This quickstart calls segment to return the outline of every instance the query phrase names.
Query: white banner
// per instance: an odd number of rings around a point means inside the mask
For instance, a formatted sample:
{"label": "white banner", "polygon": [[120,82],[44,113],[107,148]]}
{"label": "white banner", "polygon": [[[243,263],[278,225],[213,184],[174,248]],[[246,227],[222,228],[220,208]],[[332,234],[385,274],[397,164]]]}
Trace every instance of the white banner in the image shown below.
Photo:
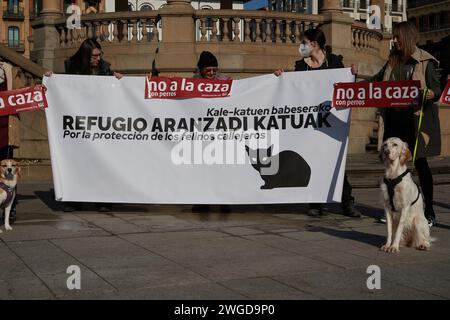
{"label": "white banner", "polygon": [[227,204],[340,202],[341,197],[349,127],[350,110],[330,108],[334,83],[354,81],[349,68],[332,70],[285,73],[281,76],[267,75],[233,81],[231,95],[225,98],[159,99],[144,99],[145,77],[125,77],[120,80],[113,77],[54,75],[43,80],[47,90],[48,107],[46,113],[56,200],[70,201],[132,203],[180,203]]}

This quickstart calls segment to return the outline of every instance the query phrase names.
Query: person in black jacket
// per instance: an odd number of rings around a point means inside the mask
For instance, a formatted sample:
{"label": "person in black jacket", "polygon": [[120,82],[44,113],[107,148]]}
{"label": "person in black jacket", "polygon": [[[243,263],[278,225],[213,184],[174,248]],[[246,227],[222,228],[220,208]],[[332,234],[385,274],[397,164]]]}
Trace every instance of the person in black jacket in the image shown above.
{"label": "person in black jacket", "polygon": [[[122,78],[122,74],[112,71],[110,63],[102,59],[103,54],[101,46],[95,39],[87,39],[83,41],[78,50],[72,57],[65,61],[65,74],[84,75],[110,76],[114,76],[119,79]],[[70,212],[81,209],[81,203],[77,202],[64,202],[63,212]],[[106,212],[110,211],[112,207],[111,204],[103,203],[96,203],[97,210],[101,212]],[[51,76],[52,71],[47,71],[44,76]]]}
{"label": "person in black jacket", "polygon": [[119,79],[123,76],[122,75],[113,71],[110,67],[110,63],[102,59],[103,54],[101,46],[95,39],[85,39],[82,43],[78,51],[71,57],[65,61],[65,74],[90,75],[114,76]]}
{"label": "person in black jacket", "polygon": [[[333,54],[329,48],[325,45],[326,41],[325,35],[322,30],[315,28],[317,29],[309,29],[304,32],[304,37],[300,44],[299,51],[302,57],[302,59],[295,62],[295,71],[307,71],[329,69],[344,68],[342,61],[343,57]],[[354,198],[352,195],[352,188],[349,182],[346,173],[344,176],[344,181],[341,204],[343,214],[352,217],[360,217],[361,213],[354,207]],[[313,216],[323,215],[325,214],[320,203],[313,203],[309,205],[308,215]],[[274,72],[278,77],[283,73],[283,69],[279,69]],[[352,73],[356,75],[356,66],[352,65]]]}

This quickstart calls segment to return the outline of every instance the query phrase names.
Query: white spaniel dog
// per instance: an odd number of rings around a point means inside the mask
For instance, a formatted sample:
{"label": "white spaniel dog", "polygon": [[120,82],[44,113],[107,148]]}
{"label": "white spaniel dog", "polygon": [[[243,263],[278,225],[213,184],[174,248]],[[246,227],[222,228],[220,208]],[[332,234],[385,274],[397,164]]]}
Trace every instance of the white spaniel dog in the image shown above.
{"label": "white spaniel dog", "polygon": [[386,140],[383,144],[380,152],[380,157],[385,164],[385,177],[381,185],[382,196],[386,216],[387,228],[387,237],[386,242],[380,249],[386,252],[398,252],[400,246],[411,246],[421,250],[428,250],[431,244],[430,229],[424,214],[424,208],[423,199],[419,188],[415,183],[406,165],[407,161],[412,158],[407,144],[400,139],[394,137]]}

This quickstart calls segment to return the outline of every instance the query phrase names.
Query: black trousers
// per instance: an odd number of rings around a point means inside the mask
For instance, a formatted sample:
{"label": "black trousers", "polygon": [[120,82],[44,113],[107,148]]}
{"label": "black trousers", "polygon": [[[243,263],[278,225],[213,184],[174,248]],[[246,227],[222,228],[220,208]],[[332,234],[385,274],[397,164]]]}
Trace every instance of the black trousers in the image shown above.
{"label": "black trousers", "polygon": [[433,180],[431,170],[429,166],[426,158],[417,158],[414,163],[414,165],[418,175],[424,199],[425,205],[425,216],[428,218],[435,217],[433,206]]}
{"label": "black trousers", "polygon": [[[342,195],[341,202],[341,207],[343,208],[347,207],[350,203],[354,202],[354,198],[352,195],[352,187],[348,180],[347,174],[345,172],[344,177],[344,179]],[[322,205],[323,204],[317,203],[310,203],[309,206],[313,209],[320,209]]]}

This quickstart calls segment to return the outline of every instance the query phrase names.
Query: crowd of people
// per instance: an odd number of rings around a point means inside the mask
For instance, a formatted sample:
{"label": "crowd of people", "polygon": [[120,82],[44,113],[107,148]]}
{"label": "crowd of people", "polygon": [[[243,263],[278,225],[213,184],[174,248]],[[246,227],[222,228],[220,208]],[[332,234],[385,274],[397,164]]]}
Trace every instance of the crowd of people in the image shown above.
{"label": "crowd of people", "polygon": [[[417,123],[420,111],[413,107],[401,108],[380,108],[384,124],[383,140],[392,137],[398,137],[407,142],[410,148],[414,148],[418,138],[417,158],[414,163],[420,182],[425,204],[425,214],[430,226],[434,224],[436,219],[433,207],[433,179],[426,157],[440,155],[440,133],[438,112],[436,104],[441,92],[437,70],[439,62],[427,52],[417,47],[418,33],[415,26],[407,21],[395,25],[393,29],[393,39],[394,43],[387,62],[384,66],[370,81],[409,80],[419,80],[423,89],[425,102],[423,110],[423,124],[419,133]],[[319,28],[306,30],[299,47],[300,58],[295,64],[293,71],[301,72],[327,69],[344,68],[343,57],[332,53],[330,48],[326,44],[326,39],[324,34]],[[65,62],[65,74],[93,75],[102,76],[114,76],[120,79],[122,75],[112,70],[110,64],[102,58],[103,53],[100,45],[95,39],[87,39],[81,45],[78,51]],[[217,59],[210,51],[203,51],[200,55],[194,77],[199,78],[222,80],[230,78],[219,72],[219,64]],[[343,214],[352,217],[360,217],[361,213],[354,205],[354,198],[352,194],[352,188],[345,173],[341,205]],[[309,206],[308,215],[313,216],[326,215],[321,203],[316,203]],[[7,145],[0,145],[0,159],[12,157],[12,149]],[[64,211],[72,211],[81,209],[81,203],[71,203],[65,203]],[[209,212],[209,205],[196,205],[192,208],[194,212]],[[97,209],[104,212],[111,210],[111,204],[97,203]],[[230,212],[230,206],[221,204],[221,212]],[[356,78],[358,71],[357,65],[352,65],[351,69]],[[279,69],[274,72],[276,76],[282,76],[284,70]],[[51,71],[44,75],[51,76]],[[15,218],[15,204],[13,208]]]}

